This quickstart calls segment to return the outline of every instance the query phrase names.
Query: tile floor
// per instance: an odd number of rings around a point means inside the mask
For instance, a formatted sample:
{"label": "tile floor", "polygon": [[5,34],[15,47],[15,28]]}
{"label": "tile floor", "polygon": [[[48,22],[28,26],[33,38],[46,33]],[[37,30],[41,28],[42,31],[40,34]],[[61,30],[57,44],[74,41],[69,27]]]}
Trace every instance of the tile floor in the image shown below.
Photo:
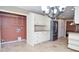
{"label": "tile floor", "polygon": [[0,50],[0,52],[75,52],[75,51],[68,48],[67,47],[67,38],[62,38],[60,39],[59,39],[55,41],[48,41],[40,44],[34,45],[36,46],[31,46],[25,43],[26,42],[21,42],[8,44],[3,45],[3,46]]}

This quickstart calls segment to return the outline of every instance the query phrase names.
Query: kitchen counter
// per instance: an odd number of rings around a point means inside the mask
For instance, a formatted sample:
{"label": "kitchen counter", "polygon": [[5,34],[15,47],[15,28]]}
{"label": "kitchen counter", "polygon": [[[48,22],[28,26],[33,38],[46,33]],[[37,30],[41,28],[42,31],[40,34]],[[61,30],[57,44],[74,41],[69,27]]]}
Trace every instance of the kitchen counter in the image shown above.
{"label": "kitchen counter", "polygon": [[68,37],[68,48],[69,48],[79,51],[79,32],[68,32],[69,36]]}
{"label": "kitchen counter", "polygon": [[79,31],[74,31],[76,32],[67,32],[70,33],[79,33]]}

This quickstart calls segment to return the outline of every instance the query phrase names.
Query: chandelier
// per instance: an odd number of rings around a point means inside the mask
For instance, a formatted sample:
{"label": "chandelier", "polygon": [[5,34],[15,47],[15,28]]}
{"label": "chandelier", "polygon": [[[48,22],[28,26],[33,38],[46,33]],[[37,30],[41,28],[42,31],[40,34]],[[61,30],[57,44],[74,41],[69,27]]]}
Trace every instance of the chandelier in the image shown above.
{"label": "chandelier", "polygon": [[64,12],[65,6],[43,6],[41,7],[44,14],[45,15],[46,15],[51,18],[53,19],[57,18],[57,16]]}

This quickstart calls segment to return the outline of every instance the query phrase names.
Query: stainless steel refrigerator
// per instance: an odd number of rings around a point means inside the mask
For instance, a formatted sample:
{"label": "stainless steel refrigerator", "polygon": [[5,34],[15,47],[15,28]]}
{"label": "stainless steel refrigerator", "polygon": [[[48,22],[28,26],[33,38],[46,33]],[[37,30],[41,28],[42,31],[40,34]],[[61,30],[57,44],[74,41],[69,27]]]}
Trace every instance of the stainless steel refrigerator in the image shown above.
{"label": "stainless steel refrigerator", "polygon": [[58,21],[51,20],[50,27],[50,40],[53,41],[57,40],[58,38]]}

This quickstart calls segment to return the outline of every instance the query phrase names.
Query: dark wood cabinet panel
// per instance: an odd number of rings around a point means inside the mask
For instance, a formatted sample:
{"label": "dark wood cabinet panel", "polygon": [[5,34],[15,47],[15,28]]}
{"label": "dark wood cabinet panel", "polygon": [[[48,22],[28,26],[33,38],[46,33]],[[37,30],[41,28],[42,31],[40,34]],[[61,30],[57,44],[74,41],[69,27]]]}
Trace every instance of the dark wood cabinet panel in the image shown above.
{"label": "dark wood cabinet panel", "polygon": [[25,39],[26,37],[26,18],[24,17],[19,17],[18,20],[18,27],[21,29],[19,33],[18,31],[18,36],[22,37],[22,39]]}
{"label": "dark wood cabinet panel", "polygon": [[[0,26],[0,38],[2,39],[2,41],[13,41],[18,39],[18,37],[21,37],[22,39],[26,39],[26,16],[22,16],[23,15],[7,14],[7,13],[2,13],[0,14],[0,24],[1,26]],[[17,29],[20,29],[20,31],[17,31]],[[2,25],[1,25],[2,24]]]}
{"label": "dark wood cabinet panel", "polygon": [[0,17],[0,43],[1,41],[1,15]]}
{"label": "dark wood cabinet panel", "polygon": [[67,21],[66,24],[66,31],[69,32],[75,32],[76,30],[76,25],[74,24],[70,24],[74,22],[75,21]]}
{"label": "dark wood cabinet panel", "polygon": [[9,16],[11,17],[3,16],[2,17],[2,40],[5,41],[11,41],[16,40],[17,36],[16,29],[17,25],[16,21],[17,21],[16,17],[13,17]]}

